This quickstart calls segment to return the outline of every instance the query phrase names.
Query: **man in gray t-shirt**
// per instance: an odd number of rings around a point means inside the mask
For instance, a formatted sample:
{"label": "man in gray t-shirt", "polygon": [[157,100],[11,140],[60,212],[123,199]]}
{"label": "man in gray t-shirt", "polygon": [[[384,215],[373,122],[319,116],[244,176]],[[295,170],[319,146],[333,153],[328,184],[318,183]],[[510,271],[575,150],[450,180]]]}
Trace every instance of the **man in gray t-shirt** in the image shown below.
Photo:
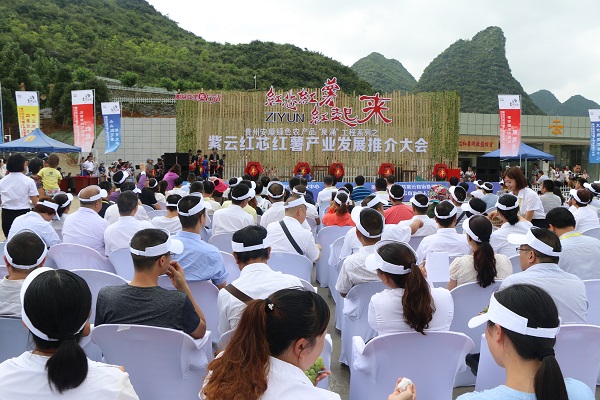
{"label": "man in gray t-shirt", "polygon": [[[182,331],[197,339],[202,338],[207,330],[204,315],[194,299],[185,279],[183,268],[176,262],[171,260],[171,253],[180,254],[183,250],[183,245],[180,241],[170,238],[168,231],[160,229],[144,229],[137,232],[131,240],[130,246],[134,267],[134,279],[127,285],[101,288],[97,299],[95,325],[108,324],[136,324],[170,328]],[[168,275],[177,291],[168,290],[158,286],[158,277],[164,274]]]}

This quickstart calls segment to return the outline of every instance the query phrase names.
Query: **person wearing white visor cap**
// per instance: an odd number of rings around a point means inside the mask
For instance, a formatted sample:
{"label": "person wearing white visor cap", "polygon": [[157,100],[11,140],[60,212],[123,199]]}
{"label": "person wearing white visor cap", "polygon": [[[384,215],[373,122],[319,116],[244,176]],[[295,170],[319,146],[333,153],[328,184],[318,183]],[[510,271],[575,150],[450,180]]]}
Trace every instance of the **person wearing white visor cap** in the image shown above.
{"label": "person wearing white visor cap", "polygon": [[597,209],[589,205],[592,200],[592,192],[586,189],[578,189],[580,190],[570,189],[570,202],[571,206],[569,209],[574,215],[576,222],[576,230],[580,232],[584,232],[590,229],[600,228],[600,223],[598,217],[598,213]]}
{"label": "person wearing white visor cap", "polygon": [[106,228],[104,234],[105,250],[105,254],[108,258],[111,253],[119,249],[127,248],[130,241],[134,234],[140,230],[154,227],[150,221],[136,219],[135,216],[140,206],[137,194],[130,189],[121,193],[117,201],[116,207],[118,208],[119,217],[117,221]]}
{"label": "person wearing white visor cap", "polygon": [[261,215],[260,225],[266,228],[270,223],[282,220],[285,214],[284,202],[285,200],[285,189],[282,183],[278,181],[270,181],[267,187],[267,196],[268,200],[271,204],[269,208]]}
{"label": "person wearing white visor cap", "polygon": [[299,278],[273,270],[267,265],[271,251],[271,245],[267,238],[267,231],[264,227],[252,225],[244,228],[234,233],[232,239],[233,256],[240,271],[240,277],[227,285],[224,289],[219,291],[218,301],[219,319],[219,331],[221,335],[232,329],[236,329],[248,301],[255,299],[264,299],[276,291],[287,288],[301,288],[302,284]]}
{"label": "person wearing white visor cap", "polygon": [[556,234],[550,230],[534,227],[525,234],[509,234],[507,240],[515,246],[515,250],[519,255],[522,272],[511,275],[504,279],[500,287],[502,289],[515,284],[530,284],[540,287],[550,294],[554,300],[564,323],[573,324],[586,323],[588,303],[585,287],[582,280],[576,276],[566,272],[559,268],[558,264],[561,253],[561,245],[560,240]]}
{"label": "person wearing white visor cap", "polygon": [[408,226],[417,219],[423,221],[423,226],[418,229],[413,235],[418,237],[431,235],[436,233],[438,229],[438,226],[434,219],[428,217],[427,212],[429,208],[429,200],[426,194],[422,193],[416,193],[410,200],[411,205],[414,217],[407,221],[403,221],[398,224],[401,226]]}
{"label": "person wearing white visor cap", "polygon": [[310,229],[305,229],[303,225],[305,223],[307,206],[304,196],[297,194],[292,194],[284,204],[285,214],[282,220],[273,222],[267,226],[268,238],[272,251],[296,253],[307,257],[311,262],[315,262],[319,258],[321,249],[320,245],[315,244],[314,237]]}
{"label": "person wearing white visor cap", "polygon": [[430,288],[426,279],[416,263],[416,255],[407,243],[387,240],[383,240],[374,245],[374,253],[368,256],[365,261],[366,270],[375,272],[384,284],[390,288],[373,295],[369,304],[368,321],[372,328],[380,334],[415,331],[422,333],[426,331],[448,331],[453,318],[454,306],[452,297],[449,291],[443,288]]}
{"label": "person wearing white visor cap", "polygon": [[389,187],[388,195],[392,204],[392,206],[385,211],[384,215],[386,224],[397,224],[402,221],[406,220],[410,220],[414,215],[412,209],[407,206],[403,203],[404,199],[404,188],[398,184],[394,184]]}
{"label": "person wearing white visor cap", "polygon": [[[382,235],[382,239],[395,240],[408,242],[413,234],[414,234],[426,223],[421,219],[414,219],[406,224],[385,224]],[[362,246],[361,242],[358,239],[356,232],[356,226],[348,231],[344,237],[344,242],[339,254],[337,261],[333,258],[337,255],[333,252],[331,253],[329,263],[336,264],[342,259],[350,255],[358,252]],[[371,194],[363,199],[360,206],[355,206],[351,215],[356,223],[356,215],[363,208],[370,208],[379,212],[385,218],[385,212],[384,207],[388,201],[375,194]]]}
{"label": "person wearing white visor cap", "polygon": [[456,400],[523,399],[565,399],[592,400],[595,396],[586,384],[571,378],[564,378],[555,355],[554,349],[561,322],[555,305],[548,293],[536,286],[518,284],[492,294],[487,312],[469,320],[469,327],[473,328],[486,323],[485,338],[490,352],[497,364],[506,369],[506,380],[504,385],[480,392],[471,392],[459,396]]}
{"label": "person wearing white visor cap", "polygon": [[7,237],[8,241],[17,233],[25,229],[31,230],[37,233],[49,247],[57,244],[61,242],[60,238],[50,223],[55,216],[58,209],[58,205],[53,199],[38,202],[34,207],[32,211],[18,217],[14,220]]}
{"label": "person wearing white visor cap", "polygon": [[494,194],[493,193],[494,187],[492,183],[490,182],[484,182],[481,186],[481,190],[484,194],[481,198],[486,204],[486,210],[495,207],[495,205],[498,199],[498,195]]}
{"label": "person wearing white visor cap", "polygon": [[228,206],[224,203],[222,208],[216,211],[213,215],[212,230],[213,228],[213,235],[224,233],[232,233],[247,226],[255,224],[255,220],[249,212],[245,211],[250,201],[254,199],[255,195],[255,191],[245,184],[241,183],[233,187],[230,193],[232,203]]}
{"label": "person wearing white visor cap", "polygon": [[437,233],[426,237],[422,240],[416,252],[419,264],[425,260],[429,252],[447,252],[450,257],[463,256],[471,253],[471,249],[467,242],[465,234],[458,234],[455,228],[457,216],[457,209],[450,201],[446,200],[437,204],[434,210],[435,216],[435,220],[439,227]]}
{"label": "person wearing white visor cap", "polygon": [[80,205],[79,209],[68,217],[64,222],[62,231],[63,239],[63,243],[68,243],[84,245],[97,251],[101,254],[105,254],[104,232],[109,225],[108,221],[99,216],[98,212],[102,209],[102,199],[107,196],[107,192],[96,185],[92,185],[81,190],[78,195]]}
{"label": "person wearing white visor cap", "polygon": [[[95,327],[104,324],[133,324],[171,328],[182,331],[197,339],[202,338],[206,331],[206,323],[202,311],[196,302],[188,286],[183,268],[172,257],[183,252],[184,246],[182,242],[170,236],[168,231],[154,228],[140,230],[132,237],[129,247],[134,267],[134,277],[128,285],[103,287],[99,292],[96,309]],[[165,274],[168,276],[176,290],[169,290],[158,286],[158,277]]]}
{"label": "person wearing white visor cap", "polygon": [[11,317],[21,317],[21,311],[20,290],[26,277],[34,270],[38,267],[43,266],[47,253],[47,247],[43,240],[34,232],[30,230],[22,230],[13,236],[6,244],[2,255],[7,269],[8,274],[0,280],[0,315]]}
{"label": "person wearing white visor cap", "polygon": [[220,289],[224,287],[228,276],[219,249],[201,239],[201,231],[204,229],[207,217],[207,212],[210,208],[210,204],[201,197],[190,195],[180,199],[177,205],[178,216],[183,229],[174,237],[183,243],[184,249],[182,253],[173,257],[183,267],[187,281],[200,281],[211,280],[213,284]]}
{"label": "person wearing white visor cap", "polygon": [[365,282],[374,282],[379,280],[375,272],[367,270],[365,266],[365,261],[368,256],[374,252],[374,246],[381,238],[385,224],[383,216],[375,210],[370,208],[361,208],[355,207],[356,211],[353,212],[353,220],[356,224],[356,235],[362,246],[357,253],[351,255],[346,258],[339,273],[338,280],[335,287],[343,298],[352,287]]}
{"label": "person wearing white visor cap", "polygon": [[518,197],[512,194],[504,194],[499,196],[496,206],[497,210],[490,213],[488,217],[490,220],[499,219],[502,223],[499,229],[493,231],[490,243],[496,254],[503,254],[510,258],[515,255],[514,246],[507,241],[507,235],[514,233],[525,234],[533,225],[519,214],[519,201]]}
{"label": "person wearing white visor cap", "polygon": [[591,205],[597,209],[600,209],[600,181],[595,181],[592,183],[585,182],[583,186],[591,192],[593,196],[592,201],[590,204]]}
{"label": "person wearing white visor cap", "polygon": [[[29,330],[34,347],[33,351],[27,351],[17,357],[9,359],[0,364],[0,398],[4,400],[31,399],[78,399],[85,398],[134,400],[138,398],[127,374],[120,367],[89,360],[80,345],[81,338],[90,334],[90,316],[92,301],[92,296],[86,281],[69,270],[56,270],[41,266],[30,273],[24,281],[20,293],[22,308],[21,318],[24,326]],[[15,338],[2,338],[10,341]]]}

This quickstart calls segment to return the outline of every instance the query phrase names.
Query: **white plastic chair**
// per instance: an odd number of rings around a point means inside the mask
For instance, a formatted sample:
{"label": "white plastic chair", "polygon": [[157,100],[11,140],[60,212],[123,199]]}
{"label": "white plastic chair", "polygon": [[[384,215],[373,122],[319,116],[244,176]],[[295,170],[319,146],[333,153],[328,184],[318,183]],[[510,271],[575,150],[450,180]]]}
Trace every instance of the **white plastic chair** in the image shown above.
{"label": "white plastic chair", "polygon": [[23,324],[20,318],[0,317],[0,363],[8,359],[19,356],[24,352],[30,349],[28,343],[29,331]]}
{"label": "white plastic chair", "polygon": [[593,229],[589,229],[581,233],[584,234],[582,235],[593,237],[600,240],[600,228],[591,228]]}
{"label": "white plastic chair", "polygon": [[96,306],[98,294],[103,287],[124,285],[128,283],[125,279],[115,274],[104,271],[84,269],[77,269],[71,271],[85,280],[89,287],[92,295],[92,304],[90,322],[94,324],[95,318]]}
{"label": "white plastic chair", "polygon": [[408,243],[413,250],[416,251],[424,237],[427,237],[425,236],[411,236],[411,237]]}
{"label": "white plastic chair", "polygon": [[295,276],[309,282],[311,281],[312,263],[308,258],[302,255],[298,254],[283,252],[273,252],[273,250],[267,263],[272,270]]}
{"label": "white plastic chair", "polygon": [[517,253],[517,255],[510,257],[509,259],[512,265],[513,274],[520,273],[518,272],[522,272],[522,270],[520,262],[520,257]]}
{"label": "white plastic chair", "polygon": [[213,245],[223,252],[229,253],[233,253],[232,246],[231,242],[232,240],[233,233],[221,233],[223,234],[212,235],[208,241],[208,243]]}
{"label": "white plastic chair", "polygon": [[212,231],[209,231],[206,226],[202,228],[200,232],[201,240],[208,243],[212,235]]}
{"label": "white plastic chair", "polygon": [[306,217],[306,220],[311,229],[312,234],[313,232],[313,236],[316,240],[317,228],[316,220],[310,217]]}
{"label": "white plastic chair", "polygon": [[340,259],[340,254],[343,247],[345,236],[337,239],[330,245],[330,252],[328,262],[329,266],[336,266]]}
{"label": "white plastic chair", "polygon": [[162,210],[166,210],[166,202],[159,202],[157,203],[159,206],[161,211]]}
{"label": "white plastic chair", "polygon": [[317,293],[317,288],[314,286],[309,282],[301,278],[299,278],[299,279],[302,284],[302,288],[303,288],[308,291],[312,291],[315,293]]}
{"label": "white plastic chair", "polygon": [[217,344],[217,348],[219,352],[224,350],[226,348],[230,341],[232,336],[236,329],[232,329],[222,334],[218,340]]}
{"label": "white plastic chair", "polygon": [[595,279],[591,280],[584,280],[584,285],[585,283],[588,304],[589,304],[587,312],[587,323],[591,325],[595,325],[600,326],[600,279]]}
{"label": "white plastic chair", "polygon": [[[187,283],[196,302],[202,311],[206,320],[207,330],[214,332],[218,332],[219,317],[218,312],[217,301],[219,289],[209,281],[188,281]],[[158,285],[166,289],[175,290],[169,277],[163,275],[158,278]]]}
{"label": "white plastic chair", "polygon": [[4,265],[0,265],[0,278],[4,278],[8,274],[7,267]]}
{"label": "white plastic chair", "polygon": [[320,256],[316,263],[316,280],[320,282],[321,287],[328,287],[328,274],[330,250],[330,245],[334,243],[337,238],[342,238],[351,227],[347,226],[341,227],[339,226],[323,227],[317,235],[317,242],[322,247]]}
{"label": "white plastic chair", "polygon": [[[489,305],[489,301],[492,293],[498,290],[502,281],[497,279],[493,284],[483,289],[477,282],[463,284],[450,291],[454,302],[454,316],[450,327],[450,331],[463,333],[470,337],[474,344],[473,354],[479,352],[481,334],[485,332],[485,325],[472,329],[468,327],[469,320],[480,313]],[[454,387],[475,385],[475,377],[469,369],[457,374]]]}
{"label": "white plastic chair", "polygon": [[150,212],[154,211],[156,210],[152,207],[148,205],[144,204],[142,204],[143,209],[144,209],[149,216]]}
{"label": "white plastic chair", "polygon": [[232,254],[221,251],[221,255],[225,266],[225,268],[228,274],[228,279],[226,280],[230,283],[239,278],[240,274],[240,270],[238,266],[235,261],[235,259]]}
{"label": "white plastic chair", "polygon": [[456,373],[465,367],[465,357],[473,348],[473,342],[469,337],[459,332],[427,332],[425,336],[417,332],[409,332],[388,334],[377,337],[366,344],[360,337],[353,337],[353,347],[352,362],[350,366],[351,377],[350,382],[350,400],[379,399],[386,399],[390,392],[390,382],[396,382],[397,378],[402,376],[409,377],[418,389],[418,399],[452,399],[453,385]]}
{"label": "white plastic chair", "polygon": [[154,210],[148,212],[148,216],[150,219],[154,219],[156,217],[167,216],[168,212],[167,210]]}
{"label": "white plastic chair", "polygon": [[[557,335],[555,348],[556,358],[560,366],[563,376],[579,380],[588,385],[594,393],[596,389],[596,383],[600,370],[600,327],[591,325],[563,325]],[[482,335],[479,365],[475,391],[490,389],[505,383],[506,377],[506,371],[496,364],[490,352],[484,335]]]}
{"label": "white plastic chair", "polygon": [[351,364],[352,352],[352,341],[354,336],[360,336],[365,342],[376,336],[377,332],[371,328],[368,322],[368,309],[371,298],[374,294],[383,291],[386,287],[381,281],[358,284],[350,289],[343,301],[343,313],[341,335],[341,345],[340,362],[349,365]]}
{"label": "white plastic chair", "polygon": [[450,258],[447,252],[430,252],[427,256],[425,267],[427,271],[427,280],[432,283],[436,287],[447,287],[450,278],[449,273],[449,266],[451,262]]}
{"label": "white plastic chair", "polygon": [[195,340],[183,332],[171,329],[158,327],[134,325],[118,325],[109,324],[96,327],[92,330],[92,340],[101,347],[106,362],[111,364],[124,366],[128,373],[132,384],[140,399],[149,400],[180,399],[197,399],[203,380],[206,376],[208,363],[213,359],[211,333],[207,331],[203,339]]}
{"label": "white plastic chair", "polygon": [[5,240],[1,242],[0,243],[0,255],[3,255],[4,253],[4,249],[6,245],[7,241]]}
{"label": "white plastic chair", "polygon": [[344,262],[345,258],[336,263],[338,264],[333,267],[330,267],[330,271],[332,271],[330,275],[330,281],[331,283],[329,288],[333,300],[336,306],[335,309],[335,325],[336,329],[341,330],[342,329],[343,311],[344,298],[340,294],[335,287],[342,267]]}
{"label": "white plastic chair", "polygon": [[69,244],[61,243],[51,247],[48,251],[46,260],[43,266],[59,269],[71,270],[76,269],[94,269],[114,273],[115,271],[109,259],[102,255],[96,250],[83,245],[75,244]]}
{"label": "white plastic chair", "polygon": [[112,264],[117,275],[128,281],[128,282],[132,280],[134,275],[134,269],[133,260],[129,248],[125,248],[121,249],[118,249],[114,251],[109,255],[109,259]]}

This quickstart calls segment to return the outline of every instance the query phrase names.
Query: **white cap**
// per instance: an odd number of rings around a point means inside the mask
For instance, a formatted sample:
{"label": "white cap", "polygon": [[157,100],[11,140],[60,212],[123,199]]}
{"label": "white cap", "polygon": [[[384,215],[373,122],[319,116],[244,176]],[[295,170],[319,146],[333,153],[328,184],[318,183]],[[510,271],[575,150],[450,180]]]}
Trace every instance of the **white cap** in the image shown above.
{"label": "white cap", "polygon": [[245,194],[239,197],[234,197],[232,193],[232,199],[238,201],[242,201],[246,199],[252,199],[256,194],[255,190],[246,186],[248,188],[248,192]]}
{"label": "white cap", "polygon": [[482,241],[470,228],[469,222],[470,224],[470,218],[464,221],[462,225],[463,227],[464,232],[473,240],[477,242],[481,243]]}
{"label": "white cap", "polygon": [[558,326],[554,328],[534,328],[528,327],[528,319],[517,314],[505,307],[496,300],[494,292],[491,297],[487,313],[476,316],[470,319],[468,323],[469,328],[474,328],[483,324],[489,321],[499,325],[503,328],[519,334],[536,337],[545,338],[555,338],[559,331],[560,327],[560,317]]}
{"label": "white cap", "polygon": [[87,188],[82,189],[78,194],[78,197],[80,201],[85,202],[93,202],[99,200],[108,196],[108,194],[105,189],[101,189],[99,186],[93,185],[99,189],[99,193],[93,196],[88,199],[84,198],[81,197],[82,191],[86,189]]}
{"label": "white cap", "polygon": [[467,212],[469,212],[474,215],[482,215],[486,212],[481,212],[473,209],[470,204],[470,202],[466,203],[461,204],[461,210]]}
{"label": "white cap", "polygon": [[294,200],[290,201],[288,199],[288,202],[284,205],[284,209],[287,209],[296,207],[302,205],[306,205],[307,207],[308,203],[305,200],[304,196],[300,195],[300,197]]}
{"label": "white cap", "polygon": [[[499,197],[496,204],[496,208],[505,211],[515,209],[519,207],[518,197],[512,194],[508,193]],[[512,206],[506,206],[502,204],[498,201],[502,198],[505,196],[510,196],[514,198],[516,203]]]}
{"label": "white cap", "polygon": [[434,212],[435,216],[439,219],[448,219],[454,217],[457,213],[457,209],[452,202],[448,201],[449,200],[445,200],[439,203],[438,204],[438,205],[444,203],[444,202],[448,203],[453,206],[449,214],[450,215],[439,215],[437,211],[437,206],[435,207]]}
{"label": "white cap", "polygon": [[389,204],[389,202],[388,200],[381,197],[379,195],[375,195],[375,197],[367,203],[366,208],[372,208],[379,204],[380,203],[384,205],[385,206]]}
{"label": "white cap", "polygon": [[587,202],[581,200],[577,194],[578,190],[576,189],[570,189],[569,193],[578,203],[583,204],[588,204],[592,201],[591,200]]}
{"label": "white cap", "polygon": [[271,246],[267,238],[265,237],[262,242],[262,243],[255,245],[250,246],[246,246],[242,243],[232,241],[232,251],[238,253],[242,252],[246,252],[263,249],[269,248]]}
{"label": "white cap", "polygon": [[[4,247],[4,255],[11,267],[18,269],[25,270],[29,270],[39,266],[46,257],[48,250],[47,246],[43,239],[35,232],[30,230],[24,230],[20,231],[16,234],[12,236],[10,240],[7,241]],[[8,250],[8,243],[17,235],[22,232],[30,232],[38,236],[44,245],[44,249],[42,253],[38,258],[34,264],[30,265],[23,265],[15,264]]]}
{"label": "white cap", "polygon": [[466,196],[465,196],[465,200],[461,201],[456,197],[455,192],[459,187],[461,191],[462,190],[465,191],[465,195],[466,194],[466,192],[465,189],[460,186],[450,186],[448,190],[451,196],[454,200],[455,201],[459,203],[463,203],[466,202]]}
{"label": "white cap", "polygon": [[[590,183],[587,182],[583,184],[584,187],[590,191],[595,195],[600,195],[600,192],[597,192]],[[600,182],[594,182],[595,184],[600,183]]]}
{"label": "white cap", "polygon": [[[419,208],[423,208],[428,207],[429,203],[429,200],[426,204],[422,204],[417,201],[415,197],[417,195],[415,194],[410,200],[411,203],[415,205],[415,206]],[[424,194],[426,197],[428,196]],[[423,194],[422,192],[421,194]]]}
{"label": "white cap", "polygon": [[[363,210],[370,208],[368,207],[355,206],[352,210],[351,214],[351,218],[355,224],[358,231],[364,236],[368,238],[377,238],[382,236],[383,230],[378,234],[372,235],[362,226],[360,219],[360,215]],[[382,228],[385,224],[384,217],[377,213],[381,216],[383,223]]]}
{"label": "white cap", "polygon": [[181,254],[184,249],[183,243],[179,240],[171,238],[169,231],[165,229],[160,229],[167,234],[167,239],[164,243],[151,247],[147,247],[143,250],[139,250],[135,249],[130,246],[130,252],[133,254],[146,257],[153,257],[160,256],[169,252],[177,254]]}
{"label": "white cap", "polygon": [[[188,196],[184,196],[177,204],[177,208],[178,214],[186,217],[191,216],[192,216],[199,213],[203,210],[206,209],[210,210],[212,207],[210,203],[204,201],[204,198],[199,196],[192,195],[188,195]],[[183,212],[179,210],[179,204],[184,198],[189,196],[198,198],[201,200],[197,204],[186,212]]]}
{"label": "white cap", "polygon": [[410,248],[406,243],[393,240],[384,240],[377,243],[374,247],[374,253],[366,257],[365,264],[366,270],[375,271],[378,269],[382,271],[397,275],[403,275],[407,274],[411,272],[410,266],[397,265],[386,261],[379,255],[378,251],[382,246],[393,243],[399,243]]}
{"label": "white cap", "polygon": [[553,248],[549,245],[541,241],[534,236],[531,229],[524,235],[522,234],[509,234],[507,237],[507,241],[512,244],[521,245],[527,245],[536,250],[548,256],[557,257],[561,256],[561,252],[555,252]]}
{"label": "white cap", "polygon": [[[268,185],[267,186],[267,195],[275,199],[278,199],[284,197],[285,193],[285,189],[282,183],[278,181],[270,181]],[[279,185],[282,187],[282,193],[278,195],[274,195],[270,190],[271,187],[276,184]]]}

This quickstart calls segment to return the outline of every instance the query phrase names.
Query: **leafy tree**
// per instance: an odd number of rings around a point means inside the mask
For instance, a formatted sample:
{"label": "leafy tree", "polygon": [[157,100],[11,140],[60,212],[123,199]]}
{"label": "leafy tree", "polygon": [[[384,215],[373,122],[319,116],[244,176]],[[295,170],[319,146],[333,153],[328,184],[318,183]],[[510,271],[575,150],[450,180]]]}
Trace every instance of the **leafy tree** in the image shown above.
{"label": "leafy tree", "polygon": [[124,73],[121,76],[120,80],[123,85],[127,87],[133,87],[137,84],[139,77],[139,75],[134,72],[128,71]]}
{"label": "leafy tree", "polygon": [[88,80],[94,77],[95,76],[94,72],[87,68],[83,67],[77,67],[73,72],[73,78],[75,82],[83,82]]}

